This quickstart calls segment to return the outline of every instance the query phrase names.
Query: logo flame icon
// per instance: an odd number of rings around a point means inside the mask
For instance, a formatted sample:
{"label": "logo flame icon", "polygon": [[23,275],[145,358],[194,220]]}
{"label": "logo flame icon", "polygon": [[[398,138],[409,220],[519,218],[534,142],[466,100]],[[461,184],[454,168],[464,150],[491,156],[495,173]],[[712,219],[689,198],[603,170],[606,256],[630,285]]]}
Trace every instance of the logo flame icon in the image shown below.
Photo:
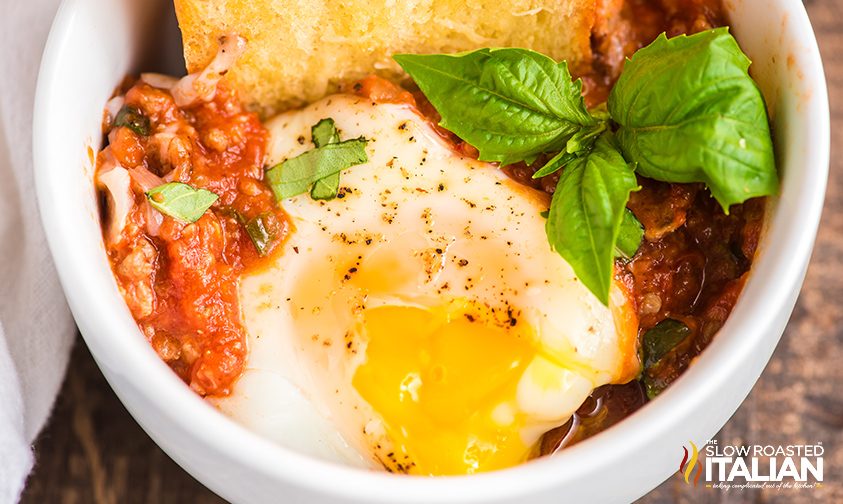
{"label": "logo flame icon", "polygon": [[689,449],[683,446],[684,455],[679,467],[679,472],[684,475],[684,479],[686,483],[690,484],[690,479],[694,469],[696,466],[696,474],[693,480],[694,486],[697,486],[702,472],[702,464],[697,465],[699,457],[699,452],[697,447],[693,442],[689,442],[692,448],[689,461]]}

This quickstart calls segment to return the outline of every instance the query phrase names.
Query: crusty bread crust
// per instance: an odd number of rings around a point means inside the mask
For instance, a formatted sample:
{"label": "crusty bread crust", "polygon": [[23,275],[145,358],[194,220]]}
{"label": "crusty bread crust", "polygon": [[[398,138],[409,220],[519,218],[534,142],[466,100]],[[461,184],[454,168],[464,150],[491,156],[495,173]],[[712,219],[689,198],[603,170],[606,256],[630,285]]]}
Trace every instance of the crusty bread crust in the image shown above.
{"label": "crusty bread crust", "polygon": [[249,40],[246,52],[225,78],[240,91],[245,102],[265,116],[310,102],[338,89],[341,84],[374,72],[389,78],[402,78],[400,68],[390,59],[393,54],[402,52],[419,53],[455,52],[487,47],[523,47],[537,50],[558,60],[566,59],[575,66],[590,61],[590,34],[594,21],[596,0],[174,0],[182,35],[188,71],[196,71],[208,64],[216,52],[218,36],[227,33],[237,33]]}

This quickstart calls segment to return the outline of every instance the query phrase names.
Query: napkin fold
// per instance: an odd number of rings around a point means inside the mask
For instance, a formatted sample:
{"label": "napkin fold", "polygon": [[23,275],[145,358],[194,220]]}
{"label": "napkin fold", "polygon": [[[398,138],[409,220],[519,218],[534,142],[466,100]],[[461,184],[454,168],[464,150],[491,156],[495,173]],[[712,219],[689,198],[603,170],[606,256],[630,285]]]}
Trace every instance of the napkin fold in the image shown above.
{"label": "napkin fold", "polygon": [[37,207],[32,166],[32,115],[38,70],[47,35],[58,5],[58,0],[3,1],[3,14],[0,18],[0,119],[0,504],[17,502],[33,463],[32,444],[48,417],[63,378],[76,329],[62,293],[47,246]]}

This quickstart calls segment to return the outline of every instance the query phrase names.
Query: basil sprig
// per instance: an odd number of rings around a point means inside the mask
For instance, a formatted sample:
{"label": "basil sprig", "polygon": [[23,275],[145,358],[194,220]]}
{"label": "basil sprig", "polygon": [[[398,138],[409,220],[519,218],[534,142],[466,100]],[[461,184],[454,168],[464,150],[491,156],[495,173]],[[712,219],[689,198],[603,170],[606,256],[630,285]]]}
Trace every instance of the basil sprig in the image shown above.
{"label": "basil sprig", "polygon": [[635,53],[626,65],[608,100],[610,116],[620,125],[617,136],[627,160],[637,163],[637,172],[644,176],[668,182],[704,182],[727,214],[729,206],[751,198],[775,193],[779,187],[764,99],[748,72],[750,62],[726,27],[690,35],[668,39],[663,33],[651,44]]}
{"label": "basil sprig", "polygon": [[164,214],[182,221],[192,223],[199,219],[212,204],[218,199],[218,195],[205,189],[197,189],[187,184],[176,182],[171,182],[160,185],[151,189],[146,192],[147,199],[154,208]]}
{"label": "basil sprig", "polygon": [[480,159],[508,164],[524,161],[531,164],[540,153],[556,153],[534,176],[543,177],[564,168],[551,203],[546,228],[550,245],[570,263],[578,277],[605,305],[608,301],[615,256],[633,257],[644,235],[640,223],[625,208],[630,192],[638,189],[633,169],[644,176],[673,183],[704,182],[724,209],[753,197],[775,194],[778,184],[769,127],[762,95],[747,72],[750,63],[726,28],[667,39],[664,35],[632,57],[611,94],[607,106],[587,111],[581,92],[581,81],[572,81],[567,65],[525,49],[485,49],[452,55],[397,55],[393,58],[406,70],[441,115],[441,125],[478,149]]}
{"label": "basil sprig", "polygon": [[[329,178],[353,166],[367,162],[368,158],[365,149],[367,139],[359,138],[338,142],[334,140],[335,131],[332,120],[327,124],[324,119],[313,127],[314,141],[317,147],[268,169],[266,173],[266,178],[276,197],[280,201],[310,191],[316,191],[315,199],[329,199],[337,195],[333,183]],[[315,183],[329,179],[316,189]],[[335,182],[338,189],[338,177]]]}
{"label": "basil sprig", "polygon": [[507,164],[523,161],[531,162],[540,153],[564,150],[568,141],[583,128],[593,127],[597,122],[586,110],[581,90],[581,80],[572,81],[566,62],[558,63],[544,55],[524,49],[507,48],[503,49],[481,49],[476,51],[451,55],[430,55],[400,54],[393,57],[413,79],[442,117],[441,125],[479,150],[479,159]]}
{"label": "basil sprig", "polygon": [[598,298],[603,303],[607,305],[613,272],[615,248],[624,218],[629,194],[639,188],[634,172],[615,147],[611,133],[604,133],[595,143],[592,150],[586,155],[573,160],[562,173],[553,196],[546,225],[546,230],[551,246],[570,263],[578,277]]}

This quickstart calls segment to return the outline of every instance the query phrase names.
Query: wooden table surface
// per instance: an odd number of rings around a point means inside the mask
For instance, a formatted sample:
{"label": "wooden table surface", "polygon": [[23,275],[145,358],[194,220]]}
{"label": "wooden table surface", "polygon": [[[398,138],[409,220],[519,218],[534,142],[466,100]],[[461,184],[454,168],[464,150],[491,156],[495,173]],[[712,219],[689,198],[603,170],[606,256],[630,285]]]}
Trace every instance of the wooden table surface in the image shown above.
{"label": "wooden table surface", "polygon": [[[639,501],[645,503],[691,502],[768,503],[843,502],[843,304],[843,123],[843,0],[806,0],[823,56],[830,92],[832,123],[832,164],[825,209],[813,259],[798,303],[778,349],[747,400],[716,438],[723,444],[786,444],[822,442],[825,448],[825,483],[821,489],[768,491],[752,490],[726,492],[689,486],[674,476]],[[81,340],[75,346],[69,370],[52,417],[36,444],[37,463],[21,501],[34,504],[49,503],[213,503],[224,502],[183,471],[162,452],[137,425],[108,386]]]}

